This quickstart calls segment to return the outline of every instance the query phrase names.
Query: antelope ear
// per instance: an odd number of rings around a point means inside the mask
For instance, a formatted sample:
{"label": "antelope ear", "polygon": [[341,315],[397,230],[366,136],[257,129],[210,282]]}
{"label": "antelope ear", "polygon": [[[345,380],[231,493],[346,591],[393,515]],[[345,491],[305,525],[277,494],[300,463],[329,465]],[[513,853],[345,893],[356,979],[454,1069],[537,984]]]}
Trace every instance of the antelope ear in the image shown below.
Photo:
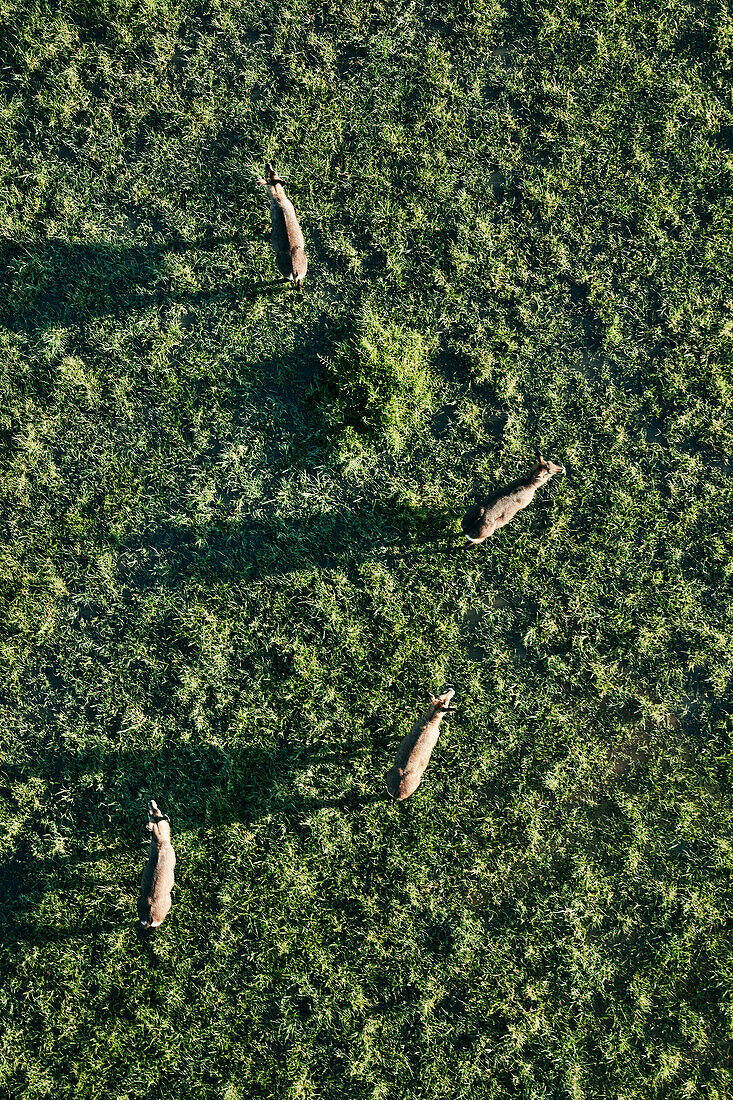
{"label": "antelope ear", "polygon": [[436,698],[432,693],[432,692],[428,691],[428,695],[430,699],[433,704],[437,703],[438,700]]}

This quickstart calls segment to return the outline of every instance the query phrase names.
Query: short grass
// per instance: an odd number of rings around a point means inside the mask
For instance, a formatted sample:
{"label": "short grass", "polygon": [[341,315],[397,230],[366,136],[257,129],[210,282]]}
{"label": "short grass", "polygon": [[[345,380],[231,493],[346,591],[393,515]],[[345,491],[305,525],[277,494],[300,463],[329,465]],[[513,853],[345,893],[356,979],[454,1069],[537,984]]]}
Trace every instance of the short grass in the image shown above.
{"label": "short grass", "polygon": [[[213,1098],[632,1098],[733,1096],[732,836],[733,510],[733,19],[725,2],[600,0],[445,0],[444,4],[225,0],[0,0],[0,280],[2,555],[0,1095],[17,1100]],[[540,451],[568,467],[518,520],[476,552],[459,552],[458,520],[475,490],[515,477]],[[179,861],[173,911],[154,941],[139,943],[133,925],[148,796],[170,811]],[[433,692],[452,682],[457,702],[418,794],[401,806],[387,802],[382,781],[396,745]],[[276,282],[265,193],[254,183],[267,157],[279,166],[302,218],[311,268],[301,296]],[[365,326],[389,335],[388,396],[405,392],[381,420],[371,396],[344,416],[333,364],[353,364]]]}

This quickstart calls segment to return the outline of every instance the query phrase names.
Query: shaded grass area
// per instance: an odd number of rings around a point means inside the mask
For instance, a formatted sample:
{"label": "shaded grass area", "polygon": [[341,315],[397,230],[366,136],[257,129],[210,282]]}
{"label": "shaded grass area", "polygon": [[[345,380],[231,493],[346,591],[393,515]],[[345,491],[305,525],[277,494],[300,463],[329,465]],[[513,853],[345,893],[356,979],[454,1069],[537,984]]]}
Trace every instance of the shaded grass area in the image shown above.
{"label": "shaded grass area", "polygon": [[[0,233],[2,706],[0,1092],[10,1097],[572,1097],[727,1096],[731,1090],[731,564],[732,20],[713,5],[458,5],[428,6],[211,3],[15,4],[0,0],[4,64],[0,118]],[[348,356],[366,314],[392,332],[419,333],[431,373],[394,452],[376,416],[358,446],[346,445],[329,414],[329,370]],[[509,528],[472,553],[460,550],[458,519],[474,495],[518,474],[540,450],[568,467]],[[178,863],[173,912],[156,938],[139,944],[133,927],[147,797],[171,813]],[[452,682],[459,709],[446,725],[420,791],[404,806],[387,803],[382,774],[430,691]],[[274,159],[301,216],[311,267],[300,296],[275,280],[266,201],[254,181],[266,158]]]}

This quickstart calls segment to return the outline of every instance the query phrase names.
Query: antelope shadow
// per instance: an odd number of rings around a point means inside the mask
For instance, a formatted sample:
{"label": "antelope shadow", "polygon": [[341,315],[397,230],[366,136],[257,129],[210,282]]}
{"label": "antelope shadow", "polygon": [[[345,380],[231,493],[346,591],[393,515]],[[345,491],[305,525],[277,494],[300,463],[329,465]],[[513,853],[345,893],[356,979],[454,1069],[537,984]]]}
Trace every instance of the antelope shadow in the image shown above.
{"label": "antelope shadow", "polygon": [[242,279],[207,290],[192,292],[178,292],[166,270],[169,257],[188,253],[211,252],[226,239],[207,236],[191,243],[180,238],[141,245],[112,244],[104,242],[69,242],[55,238],[24,243],[6,240],[0,244],[0,323],[10,330],[34,335],[61,324],[76,324],[106,315],[122,315],[165,302],[177,302],[191,307],[208,301],[225,299],[253,301],[260,297],[288,291],[288,285],[279,279],[261,281]]}
{"label": "antelope shadow", "polygon": [[178,587],[193,579],[206,582],[255,580],[267,576],[283,576],[310,568],[351,570],[368,561],[381,561],[389,565],[414,563],[426,554],[447,554],[458,541],[448,512],[437,508],[416,507],[402,501],[386,501],[337,513],[266,517],[245,517],[227,524],[213,523],[199,527],[167,523],[142,540],[128,540],[121,548],[121,559],[129,564],[121,566],[120,582],[140,591],[161,586]]}

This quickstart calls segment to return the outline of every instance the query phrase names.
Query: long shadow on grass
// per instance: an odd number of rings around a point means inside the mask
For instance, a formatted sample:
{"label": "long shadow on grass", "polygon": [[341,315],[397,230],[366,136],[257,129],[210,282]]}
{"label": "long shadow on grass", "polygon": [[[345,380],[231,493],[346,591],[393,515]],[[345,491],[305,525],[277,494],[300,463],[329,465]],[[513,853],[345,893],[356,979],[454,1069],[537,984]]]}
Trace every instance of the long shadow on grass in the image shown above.
{"label": "long shadow on grass", "polygon": [[375,502],[347,513],[319,515],[300,515],[295,508],[291,517],[279,516],[273,519],[243,518],[226,525],[209,525],[201,528],[169,524],[161,527],[141,544],[131,542],[124,548],[131,563],[119,579],[140,591],[163,586],[177,587],[193,579],[212,583],[222,581],[250,581],[269,576],[279,576],[316,569],[348,569],[373,560],[389,565],[417,563],[431,557],[442,564],[456,549],[449,515],[439,510],[413,507],[401,501]]}
{"label": "long shadow on grass", "polygon": [[[123,841],[145,824],[147,800],[154,796],[171,816],[174,830],[207,828],[210,821],[219,826],[233,821],[248,824],[265,814],[278,813],[290,818],[304,815],[327,805],[356,809],[365,801],[346,785],[342,795],[304,797],[297,791],[296,778],[301,772],[318,768],[348,776],[355,757],[347,744],[305,744],[297,740],[298,713],[293,714],[293,733],[283,732],[276,742],[224,748],[190,742],[166,741],[160,749],[110,749],[105,743],[77,752],[48,747],[36,766],[11,769],[15,781],[22,784],[30,778],[42,779],[50,792],[60,792],[59,804],[73,806],[73,833],[96,837],[94,851],[84,855],[84,862],[98,862],[105,857],[98,838],[108,836]],[[37,827],[31,823],[27,832],[34,835],[41,829],[40,818]]]}
{"label": "long shadow on grass", "polygon": [[102,315],[127,313],[169,300],[192,306],[211,300],[250,300],[287,290],[289,285],[280,280],[243,280],[198,292],[176,292],[166,271],[168,256],[212,251],[219,242],[215,237],[205,237],[196,243],[180,240],[136,246],[99,243],[71,243],[54,239],[40,243],[21,244],[10,241],[0,242],[0,322],[12,331],[37,333],[60,324],[73,324]]}

